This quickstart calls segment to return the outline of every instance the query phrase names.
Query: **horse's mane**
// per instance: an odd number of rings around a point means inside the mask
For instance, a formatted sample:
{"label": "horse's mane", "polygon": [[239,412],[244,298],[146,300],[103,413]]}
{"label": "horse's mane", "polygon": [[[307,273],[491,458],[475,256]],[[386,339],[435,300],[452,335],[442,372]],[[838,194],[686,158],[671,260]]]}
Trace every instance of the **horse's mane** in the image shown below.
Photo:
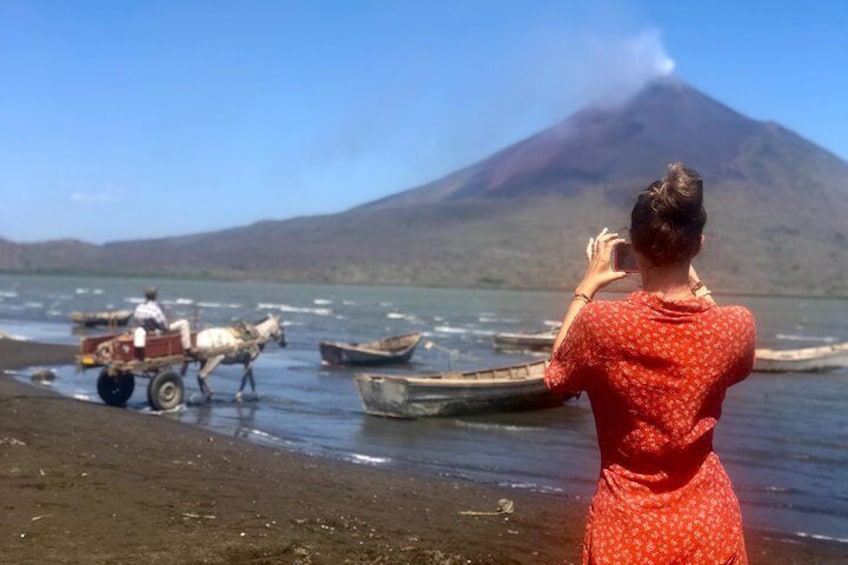
{"label": "horse's mane", "polygon": [[272,315],[268,314],[264,316],[264,317],[257,321],[253,323],[254,326],[259,325],[263,323],[271,318],[271,316]]}

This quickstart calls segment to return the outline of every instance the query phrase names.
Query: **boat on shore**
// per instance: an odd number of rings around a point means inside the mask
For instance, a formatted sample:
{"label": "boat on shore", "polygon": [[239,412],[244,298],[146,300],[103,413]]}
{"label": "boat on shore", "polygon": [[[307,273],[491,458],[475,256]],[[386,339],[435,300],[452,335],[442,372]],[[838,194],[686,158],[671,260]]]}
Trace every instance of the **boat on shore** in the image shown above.
{"label": "boat on shore", "polygon": [[776,349],[760,348],[756,349],[754,371],[761,372],[812,372],[833,370],[848,367],[848,342],[838,344],[792,349]]}
{"label": "boat on shore", "polygon": [[550,352],[552,348],[559,330],[559,326],[555,328],[543,330],[535,332],[504,332],[496,334],[493,338],[493,345],[496,350],[503,352],[513,353],[530,352]]}
{"label": "boat on shore", "polygon": [[408,363],[422,338],[422,333],[417,332],[401,335],[386,337],[366,343],[323,341],[319,343],[320,354],[323,362],[332,365],[355,365],[360,366]]}
{"label": "boat on shore", "polygon": [[371,415],[407,419],[436,416],[451,416],[536,409],[560,406],[571,396],[552,393],[544,383],[544,373],[548,364],[548,360],[497,368],[461,372],[452,371],[418,376],[374,373],[358,373],[353,376],[365,412]]}
{"label": "boat on shore", "polygon": [[89,312],[74,311],[69,315],[73,323],[85,327],[108,326],[126,326],[134,313],[130,310],[117,310],[113,311]]}

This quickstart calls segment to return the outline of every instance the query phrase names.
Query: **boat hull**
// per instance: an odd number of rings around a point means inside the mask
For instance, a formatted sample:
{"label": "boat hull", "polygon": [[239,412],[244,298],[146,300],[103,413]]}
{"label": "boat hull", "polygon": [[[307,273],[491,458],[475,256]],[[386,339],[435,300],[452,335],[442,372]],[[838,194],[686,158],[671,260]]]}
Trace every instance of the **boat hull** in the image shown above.
{"label": "boat hull", "polygon": [[322,362],[333,365],[372,366],[399,364],[409,362],[414,352],[414,347],[399,355],[386,354],[382,355],[360,351],[339,346],[335,344],[322,342],[319,345]]}
{"label": "boat hull", "polygon": [[785,350],[757,349],[755,358],[754,371],[759,372],[812,372],[836,370],[848,366],[848,342],[836,345]]}
{"label": "boat hull", "polygon": [[421,333],[414,333],[384,338],[364,344],[323,341],[319,343],[320,354],[323,362],[330,365],[375,366],[408,363],[422,337]]}
{"label": "boat hull", "polygon": [[98,312],[72,312],[70,315],[72,322],[80,326],[87,327],[108,326],[112,325],[117,326],[123,326],[127,325],[134,312],[127,310],[118,310],[120,311]]}
{"label": "boat hull", "polygon": [[[539,367],[523,366],[516,368],[511,378],[462,378],[470,374],[453,376],[449,374],[414,377],[361,373],[353,376],[365,411],[370,415],[399,418],[414,418],[440,416],[450,416],[528,410],[561,406],[568,396],[552,393],[544,383],[544,361]],[[532,374],[520,375],[521,370]],[[509,367],[497,371],[510,371]]]}
{"label": "boat hull", "polygon": [[493,344],[495,349],[502,352],[520,353],[521,352],[543,352],[550,353],[556,338],[556,334],[547,333],[533,334],[507,333],[502,333],[494,335]]}

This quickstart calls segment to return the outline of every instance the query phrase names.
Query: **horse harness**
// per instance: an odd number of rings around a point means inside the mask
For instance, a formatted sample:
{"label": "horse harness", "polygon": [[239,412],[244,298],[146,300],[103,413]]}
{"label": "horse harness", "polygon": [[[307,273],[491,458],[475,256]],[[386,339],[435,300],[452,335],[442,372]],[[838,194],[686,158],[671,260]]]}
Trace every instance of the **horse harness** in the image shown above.
{"label": "horse harness", "polygon": [[244,362],[248,361],[256,357],[264,348],[266,340],[256,341],[261,339],[261,335],[255,327],[242,321],[240,321],[228,328],[233,337],[242,342],[255,342],[247,348],[238,351],[233,357]]}

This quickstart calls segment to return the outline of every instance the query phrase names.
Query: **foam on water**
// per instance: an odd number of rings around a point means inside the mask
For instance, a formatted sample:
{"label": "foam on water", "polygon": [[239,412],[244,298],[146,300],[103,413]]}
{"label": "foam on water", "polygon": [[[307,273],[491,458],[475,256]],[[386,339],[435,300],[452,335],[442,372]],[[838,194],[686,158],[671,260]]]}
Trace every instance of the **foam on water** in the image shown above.
{"label": "foam on water", "polygon": [[207,399],[201,394],[193,394],[186,396],[184,401],[187,406],[203,406],[207,404]]}
{"label": "foam on water", "polygon": [[468,334],[469,330],[464,328],[460,328],[449,326],[437,326],[433,328],[435,332],[447,334]]}
{"label": "foam on water", "polygon": [[372,465],[376,465],[385,464],[391,460],[383,457],[377,457],[356,453],[351,453],[348,458],[352,462]]}
{"label": "foam on water", "polygon": [[490,337],[497,333],[495,330],[477,328],[475,327],[468,327],[462,328],[454,326],[443,325],[433,327],[434,332],[444,334],[461,336],[472,335],[477,336]]}
{"label": "foam on water", "polygon": [[313,304],[318,305],[328,305],[333,304],[333,301],[329,299],[325,299],[317,298],[313,300]]}
{"label": "foam on water", "polygon": [[400,312],[390,312],[386,314],[387,318],[391,319],[395,319],[402,320],[410,322],[417,322],[418,318],[414,315]]}
{"label": "foam on water", "polygon": [[100,288],[77,287],[75,290],[75,295],[95,295],[99,296],[104,294],[104,290]]}
{"label": "foam on water", "polygon": [[284,447],[306,453],[310,453],[309,449],[302,445],[298,446],[295,442],[265,431],[255,428],[239,428],[239,435],[255,442],[271,446]]}
{"label": "foam on water", "polygon": [[791,341],[804,341],[826,343],[833,343],[839,340],[833,336],[809,336],[797,334],[793,334],[777,333],[775,337],[780,340]]}
{"label": "foam on water", "polygon": [[279,439],[269,433],[262,430],[256,429],[246,429],[246,432],[254,436],[259,437],[266,439]]}
{"label": "foam on water", "polygon": [[829,536],[808,533],[806,532],[797,531],[793,533],[799,537],[812,539],[824,541],[828,541],[835,542],[843,544],[848,544],[848,538],[833,537]]}
{"label": "foam on water", "polygon": [[499,482],[498,486],[509,488],[513,488],[521,490],[528,490],[539,493],[548,494],[560,494],[565,493],[563,489],[549,485],[545,485],[529,482]]}
{"label": "foam on water", "polygon": [[506,424],[487,422],[481,422],[457,419],[455,424],[461,428],[508,432],[513,433],[526,433],[528,432],[543,433],[547,432],[544,428],[531,426],[523,426],[512,424]]}
{"label": "foam on water", "polygon": [[319,308],[297,307],[286,304],[272,303],[258,303],[255,310],[277,310],[288,313],[302,313],[311,314],[319,316],[330,316],[333,312],[328,308]]}
{"label": "foam on water", "polygon": [[789,493],[795,490],[784,487],[770,485],[765,487],[761,490],[772,493]]}
{"label": "foam on water", "polygon": [[207,301],[198,301],[196,304],[197,306],[202,308],[217,309],[237,309],[242,307],[242,305],[237,303],[227,303]]}
{"label": "foam on water", "polygon": [[483,323],[495,323],[502,324],[500,323],[512,324],[521,322],[521,320],[517,318],[511,317],[506,317],[500,316],[496,313],[492,312],[481,312],[478,317],[478,322]]}
{"label": "foam on water", "polygon": [[176,406],[170,409],[166,410],[156,410],[149,406],[145,406],[140,409],[139,412],[150,415],[177,414],[184,413],[187,409],[187,405],[183,403]]}

